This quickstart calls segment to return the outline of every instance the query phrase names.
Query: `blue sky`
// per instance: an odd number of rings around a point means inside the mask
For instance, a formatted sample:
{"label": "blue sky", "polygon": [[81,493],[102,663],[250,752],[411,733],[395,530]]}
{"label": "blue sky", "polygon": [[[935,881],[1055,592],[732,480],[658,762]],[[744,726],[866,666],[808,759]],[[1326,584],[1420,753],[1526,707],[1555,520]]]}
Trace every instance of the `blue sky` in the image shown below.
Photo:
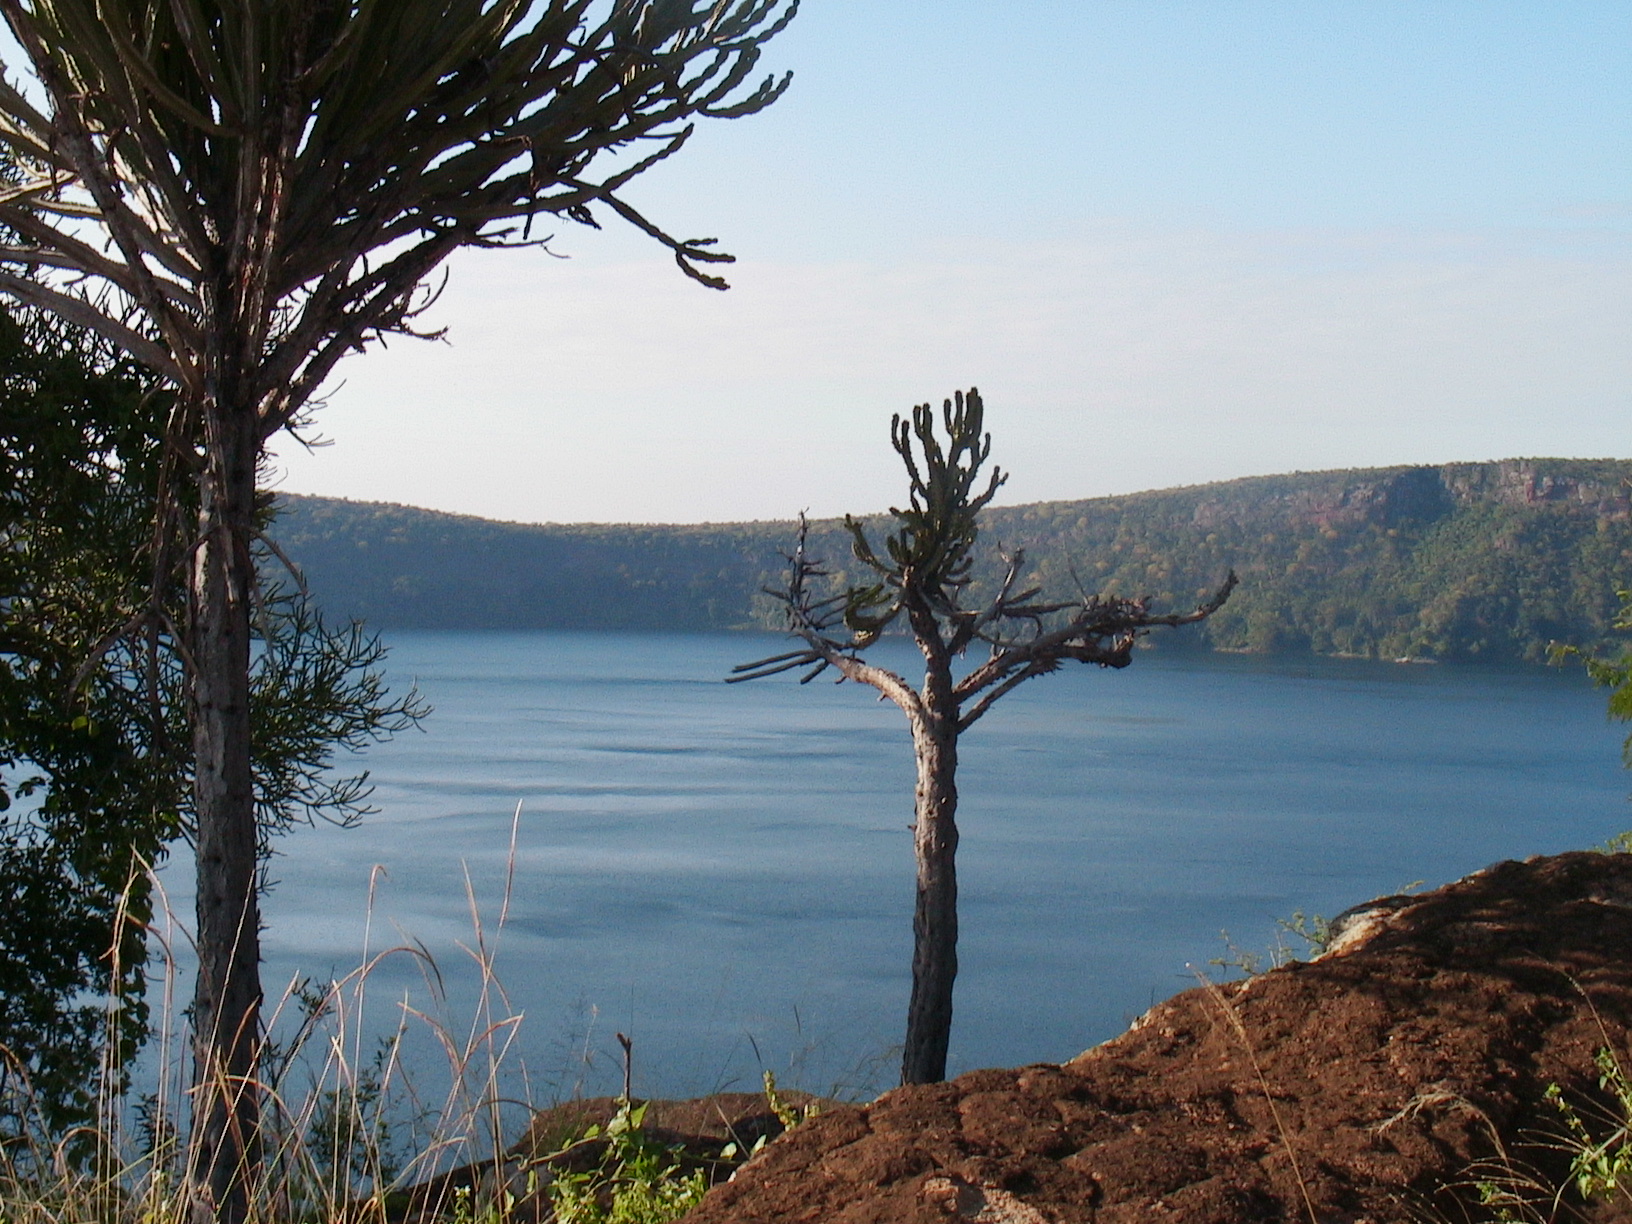
{"label": "blue sky", "polygon": [[397,342],[343,365],[316,423],[332,444],[311,454],[283,445],[281,487],[531,521],[700,521],[879,509],[900,495],[886,430],[890,413],[978,384],[1013,501],[1097,495],[1287,470],[1549,454],[1632,455],[1632,6],[1625,3],[1229,0],[1046,3],[1039,0],[807,0],[797,22],[765,52],[767,68],[794,70],[792,91],[762,116],[701,127],[692,144],[630,192],[650,216],[681,236],[715,236],[739,258],[726,295],[693,286],[640,234],[562,227],[553,250],[461,254],[431,322],[448,328],[448,343]]}

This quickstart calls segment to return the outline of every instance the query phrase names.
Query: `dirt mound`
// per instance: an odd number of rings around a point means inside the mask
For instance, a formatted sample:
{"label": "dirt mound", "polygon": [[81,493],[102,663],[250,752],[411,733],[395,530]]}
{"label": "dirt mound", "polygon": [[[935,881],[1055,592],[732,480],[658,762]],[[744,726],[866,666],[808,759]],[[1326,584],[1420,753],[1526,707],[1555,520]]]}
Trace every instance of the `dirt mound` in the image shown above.
{"label": "dirt mound", "polygon": [[[1126,1034],[1065,1064],[976,1072],[947,1083],[891,1091],[869,1106],[833,1109],[776,1141],[688,1217],[688,1224],[878,1224],[961,1220],[992,1224],[1181,1221],[1198,1224],[1495,1220],[1473,1183],[1527,1170],[1552,1186],[1564,1182],[1567,1160],[1554,1146],[1563,1123],[1545,1093],[1555,1083],[1587,1112],[1610,1104],[1597,1082],[1596,1052],[1607,1046],[1625,1058],[1632,1011],[1632,855],[1580,854],[1502,864],[1426,895],[1382,899],[1343,916],[1328,954],[1241,982],[1191,990],[1150,1010]],[[1566,1201],[1558,1219],[1632,1220],[1627,1208]]]}

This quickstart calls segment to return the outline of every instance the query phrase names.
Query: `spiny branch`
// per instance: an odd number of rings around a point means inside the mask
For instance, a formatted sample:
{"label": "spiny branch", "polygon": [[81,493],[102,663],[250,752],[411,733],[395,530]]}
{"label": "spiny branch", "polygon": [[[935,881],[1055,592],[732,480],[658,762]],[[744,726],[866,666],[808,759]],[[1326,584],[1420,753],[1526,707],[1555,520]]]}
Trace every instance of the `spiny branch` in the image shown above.
{"label": "spiny branch", "polygon": [[[1073,661],[1117,669],[1129,665],[1137,639],[1154,627],[1175,627],[1202,621],[1221,608],[1239,581],[1233,569],[1215,594],[1188,613],[1152,614],[1148,601],[1092,597],[1077,606],[1077,610],[1065,624],[1022,641],[994,644],[992,656],[957,683],[953,692],[960,708],[959,731],[973,724],[1002,697],[1029,678],[1057,670],[1062,662]],[[1062,605],[1033,605],[1026,616],[1061,610]]]}
{"label": "spiny branch", "polygon": [[[805,684],[833,667],[844,678],[874,685],[911,714],[923,712],[925,701],[893,673],[867,666],[861,653],[903,614],[932,671],[944,669],[950,705],[938,716],[965,730],[1016,686],[1071,661],[1115,668],[1127,666],[1139,638],[1155,627],[1176,627],[1205,620],[1222,606],[1238,582],[1233,570],[1213,596],[1187,613],[1154,613],[1147,600],[1085,595],[1076,601],[1048,602],[1036,586],[1019,589],[1026,559],[1023,549],[1001,554],[1005,566],[996,590],[980,609],[965,609],[961,602],[970,584],[979,514],[1003,483],[1004,475],[995,468],[979,493],[981,469],[990,456],[990,435],[983,431],[983,402],[974,388],[944,401],[940,419],[943,442],[931,404],[916,405],[909,420],[897,415],[891,421],[891,443],[908,473],[909,506],[891,509],[900,526],[885,538],[884,556],[874,549],[860,520],[845,518],[855,558],[879,580],[818,599],[811,584],[831,575],[808,554],[808,522],[802,514],[785,587],[764,589],[784,606],[788,631],[806,646],[736,667],[729,680],[739,682],[806,668]],[[977,640],[990,646],[990,657],[953,684],[951,666]]]}
{"label": "spiny branch", "polygon": [[794,551],[784,555],[789,564],[787,585],[782,588],[765,587],[765,592],[783,604],[789,633],[803,640],[806,646],[734,667],[727,678],[728,684],[758,679],[801,668],[811,669],[799,682],[808,684],[831,667],[839,672],[840,678],[871,686],[911,715],[921,707],[920,699],[904,679],[889,670],[866,663],[858,653],[874,640],[877,634],[851,633],[843,637],[834,634],[848,607],[850,593],[816,599],[809,582],[829,575],[808,553],[808,518],[801,512]]}
{"label": "spiny branch", "polygon": [[[50,105],[45,114],[16,88],[0,80],[0,142],[19,162],[20,181],[0,189],[0,223],[17,235],[12,260],[64,270],[49,285],[0,287],[93,328],[194,395],[206,387],[201,338],[224,312],[254,341],[247,398],[260,405],[264,438],[294,419],[343,355],[389,335],[412,334],[419,285],[457,246],[528,246],[532,221],[541,213],[594,223],[589,206],[603,207],[668,248],[687,275],[715,289],[726,283],[705,268],[733,261],[707,239],[677,238],[621,197],[631,180],[684,145],[697,116],[736,117],[764,109],[788,88],[787,75],[752,83],[763,47],[797,12],[798,0],[738,0],[709,6],[619,3],[597,19],[582,2],[467,4],[468,22],[447,14],[396,29],[370,5],[355,11],[327,35],[300,34],[287,60],[243,80],[221,75],[221,28],[200,0],[172,0],[154,20],[174,28],[135,34],[141,6],[73,0],[45,6],[0,0],[0,13],[29,55]],[[656,150],[591,175],[592,163],[648,140]],[[358,84],[381,65],[361,62],[362,48],[384,44],[385,78]],[[246,223],[216,234],[203,222],[225,208]],[[115,290],[110,304],[68,278],[86,275]],[[221,271],[249,268],[224,298],[216,293]],[[227,24],[247,31],[266,19],[252,7]],[[371,271],[356,253],[391,250],[386,266]],[[187,68],[159,62],[154,46],[170,47]],[[58,55],[70,27],[83,45]],[[145,327],[129,327],[130,307],[143,314]],[[198,98],[215,98],[219,110],[199,109]]]}

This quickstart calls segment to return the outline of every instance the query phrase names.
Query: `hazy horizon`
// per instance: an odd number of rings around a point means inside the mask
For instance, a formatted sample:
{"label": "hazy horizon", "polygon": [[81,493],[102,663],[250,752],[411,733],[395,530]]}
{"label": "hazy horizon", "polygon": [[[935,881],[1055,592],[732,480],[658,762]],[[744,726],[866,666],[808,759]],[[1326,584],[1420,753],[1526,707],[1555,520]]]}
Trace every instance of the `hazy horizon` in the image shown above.
{"label": "hazy horizon", "polygon": [[314,454],[283,444],[280,487],[526,522],[741,521],[887,505],[900,486],[886,431],[891,414],[978,385],[1014,503],[1109,495],[1277,472],[1623,450],[1632,379],[1632,6],[1607,0],[1541,6],[1512,0],[1332,0],[1326,3],[1035,0],[1020,8],[990,0],[820,0],[765,51],[764,71],[794,71],[791,92],[762,116],[700,125],[691,145],[634,184],[630,198],[673,234],[714,236],[737,257],[724,295],[686,281],[659,246],[612,222],[603,233],[562,222],[549,251],[462,252],[425,326],[448,328],[448,344],[402,340],[342,364],[313,430],[335,444]]}
{"label": "hazy horizon", "polygon": [[[1367,465],[1363,467],[1311,469],[1254,473],[1213,481],[1125,490],[1084,496],[1014,501],[999,496],[991,502],[992,509],[1016,509],[1038,504],[1107,500],[1280,477],[1311,476],[1337,472],[1367,472],[1419,467],[1435,468],[1475,463],[1632,462],[1631,454],[1620,456],[1513,455],[1487,460],[1452,459],[1436,462]],[[798,511],[786,515],[729,519],[596,519],[560,520],[510,519],[415,504],[399,500],[277,489],[277,494],[371,505],[383,505],[520,526],[562,527],[583,526],[722,526],[765,523],[792,523],[798,520]],[[829,515],[810,515],[812,520],[881,516],[889,513],[887,506],[876,509],[843,511]]]}

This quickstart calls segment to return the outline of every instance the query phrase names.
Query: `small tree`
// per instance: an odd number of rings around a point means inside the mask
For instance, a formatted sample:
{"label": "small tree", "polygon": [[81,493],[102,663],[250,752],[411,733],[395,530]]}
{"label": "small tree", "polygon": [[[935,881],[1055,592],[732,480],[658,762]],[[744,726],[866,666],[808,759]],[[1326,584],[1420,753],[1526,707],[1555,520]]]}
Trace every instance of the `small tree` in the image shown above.
{"label": "small tree", "polygon": [[0,12],[34,75],[33,90],[0,81],[0,140],[19,173],[0,193],[0,226],[16,237],[0,244],[0,290],[93,330],[166,379],[177,393],[167,423],[176,481],[194,491],[191,535],[180,555],[190,591],[184,638],[196,809],[198,978],[193,1001],[195,1063],[188,1173],[192,1217],[243,1220],[259,1169],[260,922],[250,699],[258,466],[270,437],[298,426],[340,358],[385,335],[412,334],[430,276],[456,249],[532,243],[539,215],[594,225],[610,213],[665,244],[690,276],[724,288],[704,267],[730,260],[707,240],[676,240],[623,198],[627,183],[684,145],[697,118],[749,115],[778,98],[787,78],[750,84],[764,43],[793,17],[794,0],[33,0],[0,0]]}
{"label": "small tree", "polygon": [[[912,987],[902,1065],[902,1083],[935,1082],[944,1079],[957,966],[956,777],[959,737],[1009,691],[1072,660],[1116,669],[1129,665],[1136,642],[1152,627],[1195,623],[1217,611],[1237,582],[1233,571],[1213,597],[1187,614],[1153,614],[1144,600],[1094,596],[1068,602],[1046,602],[1037,588],[1019,589],[1025,554],[1005,555],[1002,579],[978,606],[967,607],[979,515],[1007,478],[994,466],[982,489],[980,476],[991,449],[977,389],[944,403],[939,439],[932,405],[915,406],[910,421],[893,417],[890,438],[909,475],[910,497],[906,509],[890,509],[899,524],[880,556],[857,519],[845,517],[856,560],[873,573],[874,581],[833,593],[818,588],[829,572],[807,554],[803,516],[785,587],[766,591],[785,606],[789,629],[805,646],[733,669],[733,681],[749,680],[807,667],[804,684],[833,667],[843,679],[868,684],[897,705],[908,718],[917,764],[915,847],[917,870]],[[916,689],[897,673],[867,662],[863,652],[901,618],[926,661],[922,686]],[[988,648],[988,657],[959,674],[958,663],[978,643]]]}
{"label": "small tree", "polygon": [[[1607,717],[1616,722],[1632,722],[1632,645],[1623,645],[1617,654],[1610,657],[1593,657],[1577,646],[1554,643],[1549,651],[1550,661],[1558,666],[1573,658],[1580,658],[1590,679],[1599,687],[1611,689],[1607,704]],[[1632,589],[1623,589],[1616,592],[1621,605],[1610,626],[1613,630],[1624,633],[1632,630]],[[1632,735],[1628,735],[1622,745],[1623,764],[1632,769]],[[1632,833],[1622,833],[1611,843],[1618,849],[1632,848]]]}

